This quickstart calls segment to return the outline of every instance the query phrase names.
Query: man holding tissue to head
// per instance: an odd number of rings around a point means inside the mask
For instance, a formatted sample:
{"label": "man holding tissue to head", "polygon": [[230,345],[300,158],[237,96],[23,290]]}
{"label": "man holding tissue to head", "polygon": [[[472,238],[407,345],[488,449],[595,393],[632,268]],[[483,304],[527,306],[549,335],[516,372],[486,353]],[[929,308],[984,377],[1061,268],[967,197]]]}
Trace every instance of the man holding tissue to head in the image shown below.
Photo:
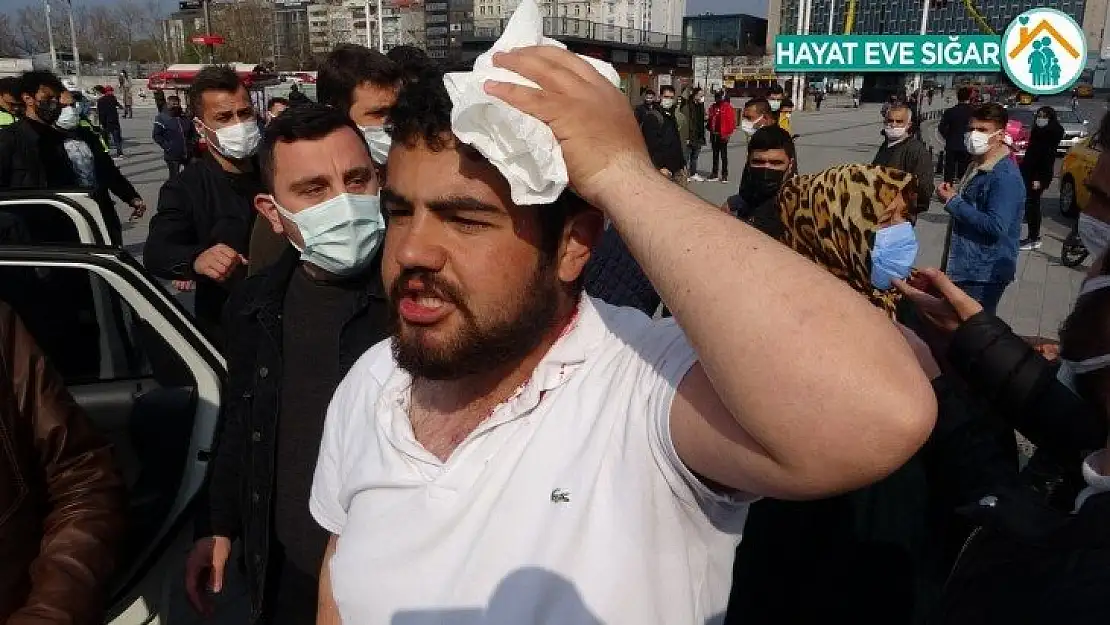
{"label": "man holding tissue to head", "polygon": [[[666,625],[707,622],[726,609],[732,562],[749,503],[760,495],[799,500],[852,489],[877,480],[901,465],[926,439],[936,414],[932,390],[903,338],[878,309],[822,269],[660,176],[650,159],[612,67],[571,53],[544,36],[535,0],[524,0],[491,52],[478,57],[473,71],[404,86],[391,116],[393,144],[382,204],[389,216],[381,267],[394,323],[392,338],[372,347],[352,368],[330,403],[308,507],[332,537],[321,573],[319,623],[414,623],[512,625],[524,623]],[[612,221],[676,318],[660,320],[582,296],[580,276],[606,217]],[[836,371],[869,381],[856,385]]]}

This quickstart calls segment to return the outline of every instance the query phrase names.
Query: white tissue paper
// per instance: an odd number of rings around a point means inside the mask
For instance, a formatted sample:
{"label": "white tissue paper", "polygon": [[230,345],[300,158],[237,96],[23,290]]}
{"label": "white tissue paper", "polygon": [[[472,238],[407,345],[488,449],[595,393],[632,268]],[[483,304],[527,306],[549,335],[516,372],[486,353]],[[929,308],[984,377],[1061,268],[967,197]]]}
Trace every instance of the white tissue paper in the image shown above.
{"label": "white tissue paper", "polygon": [[[492,58],[495,53],[528,46],[545,45],[566,48],[564,44],[543,36],[543,20],[535,0],[523,0],[511,17],[502,35],[488,51],[477,57],[473,71],[446,74],[444,81],[453,106],[451,117],[453,134],[461,141],[476,148],[509,182],[513,202],[518,205],[548,204],[554,202],[568,185],[567,169],[561,149],[550,128],[543,122],[484,92],[483,85],[488,79],[539,88],[536,84],[513,72],[493,66]],[[619,75],[609,63],[580,55],[613,84],[619,86]]]}

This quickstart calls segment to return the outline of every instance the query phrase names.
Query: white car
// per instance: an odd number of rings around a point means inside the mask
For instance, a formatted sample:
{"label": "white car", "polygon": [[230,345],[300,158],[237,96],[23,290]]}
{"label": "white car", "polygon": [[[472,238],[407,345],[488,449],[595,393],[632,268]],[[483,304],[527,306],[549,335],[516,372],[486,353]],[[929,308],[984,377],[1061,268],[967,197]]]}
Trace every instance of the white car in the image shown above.
{"label": "white car", "polygon": [[183,597],[184,556],[193,541],[192,502],[200,491],[209,462],[221,404],[227,401],[222,388],[227,365],[212,341],[199,331],[192,318],[166,289],[125,251],[112,245],[97,203],[83,193],[39,191],[0,192],[0,214],[22,223],[0,240],[0,298],[14,308],[61,375],[68,390],[96,428],[113,443],[118,472],[123,476],[128,492],[128,536],[119,554],[117,569],[104,586],[107,625],[154,625],[194,618]]}

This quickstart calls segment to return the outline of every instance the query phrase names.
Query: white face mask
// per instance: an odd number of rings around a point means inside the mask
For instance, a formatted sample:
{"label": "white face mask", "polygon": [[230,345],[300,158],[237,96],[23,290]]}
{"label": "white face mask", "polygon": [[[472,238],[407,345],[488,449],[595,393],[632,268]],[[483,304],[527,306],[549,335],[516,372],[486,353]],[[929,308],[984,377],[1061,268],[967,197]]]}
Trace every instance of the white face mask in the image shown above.
{"label": "white face mask", "polygon": [[333,274],[342,276],[354,274],[368,266],[372,261],[384,239],[385,222],[380,207],[379,195],[370,195],[343,193],[330,199],[295,213],[290,213],[273,200],[278,213],[297,226],[304,242],[303,247],[298,247],[302,260]]}
{"label": "white face mask", "polygon": [[903,139],[907,134],[908,129],[905,127],[886,125],[883,131],[888,140],[895,141]]}
{"label": "white face mask", "polygon": [[1049,120],[1045,118],[1038,118],[1034,121],[1037,127],[1042,127],[1042,128],[1047,126],[1049,122]]}
{"label": "white face mask", "polygon": [[261,141],[261,135],[257,122],[253,118],[236,124],[215,130],[201,122],[201,125],[215,135],[215,141],[210,143],[218,152],[229,159],[242,160],[253,156],[256,152]]}
{"label": "white face mask", "polygon": [[991,148],[990,139],[1002,131],[996,131],[993,133],[988,133],[980,131],[971,131],[965,134],[964,144],[969,154],[976,156],[980,156],[989,152]]}
{"label": "white face mask", "polygon": [[77,127],[80,118],[75,106],[71,105],[63,108],[60,113],[58,118],[55,123],[57,127],[66,130],[71,130]]}
{"label": "white face mask", "polygon": [[675,103],[675,99],[672,97],[663,97],[660,101],[660,105],[665,109],[670,109],[674,107]]}
{"label": "white face mask", "polygon": [[776,112],[781,108],[781,100],[770,100],[768,101],[771,111]]}
{"label": "white face mask", "polygon": [[741,129],[746,135],[750,136],[755,133],[758,128],[756,126],[756,122],[751,121],[746,119],[741,119]]}
{"label": "white face mask", "polygon": [[391,136],[380,126],[359,126],[359,127],[368,146],[373,160],[379,164],[386,164],[389,151],[391,147]]}

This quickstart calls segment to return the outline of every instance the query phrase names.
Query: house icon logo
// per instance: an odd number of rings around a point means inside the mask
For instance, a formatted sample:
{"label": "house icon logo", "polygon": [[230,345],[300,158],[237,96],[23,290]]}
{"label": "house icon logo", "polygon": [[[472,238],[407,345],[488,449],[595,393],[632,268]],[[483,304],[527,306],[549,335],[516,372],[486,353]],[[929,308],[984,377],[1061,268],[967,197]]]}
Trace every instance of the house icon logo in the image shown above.
{"label": "house icon logo", "polygon": [[1070,88],[1079,78],[1086,65],[1087,59],[1086,37],[1082,29],[1070,16],[1054,9],[1036,8],[1025,11],[1010,24],[1002,38],[1002,67],[1016,86],[1032,94],[1043,95],[1060,93]]}

